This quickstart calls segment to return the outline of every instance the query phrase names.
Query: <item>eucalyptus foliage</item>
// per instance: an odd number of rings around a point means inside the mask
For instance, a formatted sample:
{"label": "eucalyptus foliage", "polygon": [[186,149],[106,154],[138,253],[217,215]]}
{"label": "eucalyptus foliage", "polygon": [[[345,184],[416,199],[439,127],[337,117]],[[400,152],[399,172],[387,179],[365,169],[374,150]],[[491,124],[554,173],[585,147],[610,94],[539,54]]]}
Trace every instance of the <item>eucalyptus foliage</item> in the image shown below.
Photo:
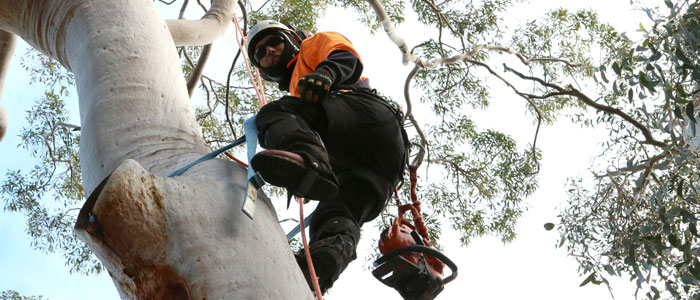
{"label": "eucalyptus foliage", "polygon": [[564,244],[569,253],[579,261],[581,273],[589,274],[581,285],[607,283],[608,276],[627,276],[636,281],[642,293],[649,299],[673,298],[700,299],[700,261],[698,257],[700,245],[697,223],[700,210],[699,185],[700,173],[697,146],[698,88],[700,81],[700,8],[696,1],[666,1],[664,6],[657,8],[644,8],[652,25],[648,29],[640,23],[644,38],[639,42],[629,41],[614,52],[596,72],[602,91],[600,100],[618,111],[605,110],[589,123],[608,127],[610,137],[592,170],[593,179],[571,179],[568,206],[562,211],[559,230]]}
{"label": "eucalyptus foliage", "polygon": [[24,296],[13,290],[5,290],[7,291],[0,292],[0,300],[40,300],[45,299],[44,297],[40,296]]}

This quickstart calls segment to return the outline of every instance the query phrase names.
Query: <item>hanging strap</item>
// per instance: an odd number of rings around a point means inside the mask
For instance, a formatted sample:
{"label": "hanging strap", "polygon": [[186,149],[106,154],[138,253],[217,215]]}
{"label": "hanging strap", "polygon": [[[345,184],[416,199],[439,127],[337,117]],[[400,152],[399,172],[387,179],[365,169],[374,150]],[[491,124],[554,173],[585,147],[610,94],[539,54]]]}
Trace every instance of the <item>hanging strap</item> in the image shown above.
{"label": "hanging strap", "polygon": [[195,165],[205,161],[209,160],[230,149],[236,146],[243,144],[247,140],[245,135],[230,144],[204,155],[194,161],[175,171],[166,177],[174,177],[179,176]]}

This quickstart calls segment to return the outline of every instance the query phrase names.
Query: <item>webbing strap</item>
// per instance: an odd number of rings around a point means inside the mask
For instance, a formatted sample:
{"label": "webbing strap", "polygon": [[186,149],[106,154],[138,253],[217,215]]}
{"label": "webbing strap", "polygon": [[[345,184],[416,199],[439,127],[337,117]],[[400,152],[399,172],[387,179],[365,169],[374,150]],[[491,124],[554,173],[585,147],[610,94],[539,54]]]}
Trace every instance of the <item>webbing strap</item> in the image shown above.
{"label": "webbing strap", "polygon": [[[301,228],[300,224],[297,224],[296,227],[291,230],[287,235],[287,240],[290,240],[295,236],[300,233],[301,229]],[[313,212],[303,219],[304,226],[305,228],[309,226],[310,221],[314,213],[315,212]]]}
{"label": "webbing strap", "polygon": [[245,135],[230,144],[202,156],[198,159],[188,164],[172,173],[167,177],[172,177],[179,176],[195,165],[205,161],[209,160],[230,149],[236,146],[243,144],[247,140]]}
{"label": "webbing strap", "polygon": [[[246,139],[247,151],[248,165],[250,166],[250,162],[256,153],[257,149],[257,129],[255,120],[257,119],[255,115],[243,122],[245,136],[249,137]],[[254,175],[255,177],[255,172],[252,167],[249,167],[248,168],[247,175],[247,179],[250,180]]]}

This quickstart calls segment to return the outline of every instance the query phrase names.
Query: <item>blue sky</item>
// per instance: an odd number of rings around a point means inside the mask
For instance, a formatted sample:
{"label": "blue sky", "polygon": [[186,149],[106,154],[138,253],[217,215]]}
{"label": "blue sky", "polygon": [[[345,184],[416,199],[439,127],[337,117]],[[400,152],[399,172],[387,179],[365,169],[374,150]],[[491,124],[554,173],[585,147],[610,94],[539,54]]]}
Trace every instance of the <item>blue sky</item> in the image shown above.
{"label": "blue sky", "polygon": [[[590,285],[583,288],[577,287],[583,279],[576,272],[576,264],[560,249],[555,249],[558,233],[544,231],[542,225],[546,222],[556,222],[557,209],[564,199],[564,184],[567,177],[585,174],[591,156],[597,153],[599,133],[563,123],[543,129],[538,142],[543,151],[544,157],[540,179],[540,190],[528,200],[530,209],[519,223],[519,236],[515,242],[505,245],[492,238],[476,239],[469,247],[459,248],[455,242],[446,242],[448,255],[460,265],[460,275],[456,281],[447,286],[440,299],[609,299],[607,288]],[[60,255],[42,253],[33,249],[24,231],[25,218],[15,213],[0,211],[0,291],[14,289],[26,295],[43,295],[49,299],[119,299],[116,290],[106,273],[88,277],[70,274]],[[368,36],[365,29],[358,30],[346,25],[354,22],[353,16],[334,9],[321,23],[321,30],[336,30],[347,36],[355,45],[366,64],[365,73],[382,92],[400,98],[405,77],[411,67],[401,66],[399,52],[382,32],[373,36]],[[33,163],[28,151],[17,148],[19,131],[24,125],[25,112],[43,92],[28,84],[29,79],[20,66],[18,56],[25,54],[26,45],[21,44],[12,63],[8,82],[1,98],[9,119],[9,132],[0,145],[0,175],[9,170],[30,168]],[[368,264],[361,259],[371,248],[369,235],[375,235],[377,230],[365,225],[364,239],[360,245],[360,259],[353,263],[327,296],[327,300],[358,299],[401,299],[396,292],[383,286],[364,269]],[[510,133],[523,144],[529,142],[535,129],[529,120],[523,118],[523,103],[511,94],[495,93],[492,112],[499,112],[500,118],[495,118],[487,113],[475,117],[486,127],[496,128]],[[638,15],[627,9],[628,0],[590,1],[588,7],[609,8],[601,12],[602,17],[619,25],[626,24],[626,28],[636,28],[641,20],[634,17]],[[583,4],[554,1],[533,1],[536,5],[524,6],[519,15],[533,16],[544,11],[544,7],[554,7],[550,4],[579,6]],[[615,281],[617,299],[632,299],[633,291],[627,280]],[[213,58],[224,57],[228,61],[228,51],[232,49],[231,32],[227,35],[228,41],[217,42]],[[398,30],[409,42],[412,34],[423,29],[403,26]],[[457,240],[453,233],[447,232],[444,241]],[[393,61],[386,59],[387,52],[396,54]],[[77,101],[72,101],[73,113],[77,116]]]}

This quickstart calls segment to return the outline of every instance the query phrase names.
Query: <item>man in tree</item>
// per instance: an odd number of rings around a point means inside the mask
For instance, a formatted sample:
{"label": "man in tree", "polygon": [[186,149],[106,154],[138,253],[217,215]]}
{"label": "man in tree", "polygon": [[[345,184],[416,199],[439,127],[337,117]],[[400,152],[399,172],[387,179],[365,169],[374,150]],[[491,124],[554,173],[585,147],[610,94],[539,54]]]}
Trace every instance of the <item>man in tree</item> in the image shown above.
{"label": "man in tree", "polygon": [[[348,39],[336,32],[323,32],[310,36],[300,34],[279,22],[267,20],[254,24],[247,37],[248,57],[261,71],[265,79],[279,84],[279,89],[291,94],[262,107],[256,118],[260,143],[266,150],[259,153],[252,159],[251,165],[268,183],[286,188],[290,194],[320,201],[310,223],[310,251],[322,293],[328,289],[354,258],[362,224],[377,217],[382,210],[401,176],[406,157],[406,139],[400,121],[400,114],[371,89],[367,78],[361,77],[363,66],[359,56]],[[297,260],[311,286],[306,259],[301,253],[297,255]]]}

